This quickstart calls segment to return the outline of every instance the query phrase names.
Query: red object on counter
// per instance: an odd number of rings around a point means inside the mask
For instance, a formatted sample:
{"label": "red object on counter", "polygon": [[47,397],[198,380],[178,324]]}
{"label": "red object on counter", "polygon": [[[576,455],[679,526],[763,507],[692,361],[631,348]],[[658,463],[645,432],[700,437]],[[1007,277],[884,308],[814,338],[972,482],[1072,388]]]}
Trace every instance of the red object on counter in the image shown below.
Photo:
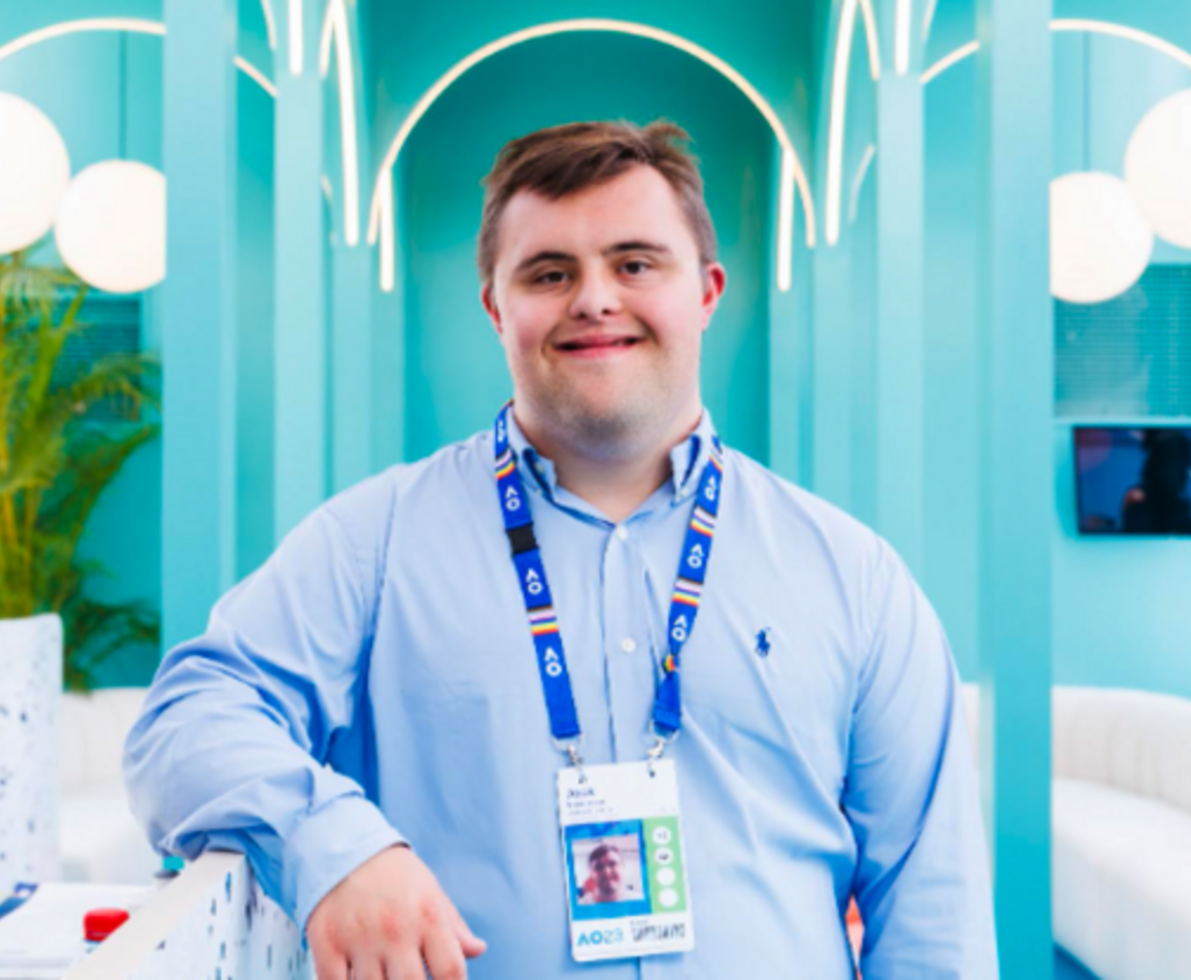
{"label": "red object on counter", "polygon": [[111,908],[102,908],[88,911],[84,917],[84,930],[85,940],[89,942],[99,942],[105,939],[120,926],[130,918],[129,912],[123,909]]}

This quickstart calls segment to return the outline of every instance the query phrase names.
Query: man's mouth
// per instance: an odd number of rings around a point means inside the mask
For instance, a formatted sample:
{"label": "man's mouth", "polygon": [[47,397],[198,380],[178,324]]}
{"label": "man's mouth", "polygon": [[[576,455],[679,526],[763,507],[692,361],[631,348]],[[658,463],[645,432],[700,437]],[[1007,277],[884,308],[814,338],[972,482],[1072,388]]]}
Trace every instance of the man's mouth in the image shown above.
{"label": "man's mouth", "polygon": [[578,338],[560,343],[556,345],[557,349],[566,352],[596,352],[606,350],[622,349],[631,347],[641,343],[642,338],[629,336],[617,337],[593,337]]}

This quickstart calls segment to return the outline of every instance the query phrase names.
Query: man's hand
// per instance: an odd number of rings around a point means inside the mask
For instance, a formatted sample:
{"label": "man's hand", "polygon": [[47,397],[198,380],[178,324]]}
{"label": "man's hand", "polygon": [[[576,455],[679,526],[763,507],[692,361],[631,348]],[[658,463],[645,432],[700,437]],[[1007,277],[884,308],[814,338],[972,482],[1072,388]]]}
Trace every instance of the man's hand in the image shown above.
{"label": "man's hand", "polygon": [[427,968],[433,980],[464,980],[468,974],[464,961],[483,954],[487,944],[474,936],[427,866],[406,846],[393,846],[376,855],[345,878],[321,900],[308,919],[306,932],[318,980],[425,980]]}

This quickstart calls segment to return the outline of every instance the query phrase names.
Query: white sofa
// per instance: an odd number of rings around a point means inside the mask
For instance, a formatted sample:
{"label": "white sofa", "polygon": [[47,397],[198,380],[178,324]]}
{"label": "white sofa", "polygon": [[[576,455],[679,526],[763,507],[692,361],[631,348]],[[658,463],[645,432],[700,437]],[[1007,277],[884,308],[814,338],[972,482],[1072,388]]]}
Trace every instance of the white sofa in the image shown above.
{"label": "white sofa", "polygon": [[[1053,693],[1052,782],[1052,918],[1055,941],[1103,980],[1152,980],[1159,977],[1191,978],[1191,699],[1132,690],[1056,686]],[[977,731],[976,690],[965,684],[969,729]]]}
{"label": "white sofa", "polygon": [[120,767],[124,742],[137,717],[147,690],[143,688],[108,688],[88,694],[65,694],[60,711],[60,748],[61,804],[58,833],[64,881],[89,881],[116,884],[148,884],[162,861],[152,850],[128,806]]}

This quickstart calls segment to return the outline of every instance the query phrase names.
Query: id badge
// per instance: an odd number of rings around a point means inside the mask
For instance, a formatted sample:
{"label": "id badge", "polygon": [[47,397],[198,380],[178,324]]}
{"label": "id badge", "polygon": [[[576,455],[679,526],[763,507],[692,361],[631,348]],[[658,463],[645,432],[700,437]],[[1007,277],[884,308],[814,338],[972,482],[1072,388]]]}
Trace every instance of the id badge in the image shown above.
{"label": "id badge", "polygon": [[582,962],[688,951],[695,947],[680,817],[676,771],[670,759],[654,762],[652,776],[648,762],[583,767],[582,771],[572,766],[560,771],[558,780],[560,816],[573,958]]}

